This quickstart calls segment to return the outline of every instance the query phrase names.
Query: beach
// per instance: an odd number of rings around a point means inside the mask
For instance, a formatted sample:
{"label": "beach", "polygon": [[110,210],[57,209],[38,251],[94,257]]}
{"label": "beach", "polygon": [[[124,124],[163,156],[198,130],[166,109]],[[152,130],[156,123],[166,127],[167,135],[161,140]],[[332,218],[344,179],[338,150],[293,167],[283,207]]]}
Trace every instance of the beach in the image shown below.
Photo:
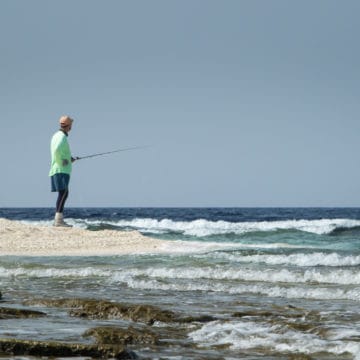
{"label": "beach", "polygon": [[18,221],[13,221],[0,218],[0,255],[27,256],[98,256],[129,254],[136,254],[158,252],[162,252],[167,244],[166,241],[154,239],[142,235],[137,231],[123,231],[107,230],[91,231],[84,229],[73,227],[68,228],[64,227],[42,226],[25,224]]}

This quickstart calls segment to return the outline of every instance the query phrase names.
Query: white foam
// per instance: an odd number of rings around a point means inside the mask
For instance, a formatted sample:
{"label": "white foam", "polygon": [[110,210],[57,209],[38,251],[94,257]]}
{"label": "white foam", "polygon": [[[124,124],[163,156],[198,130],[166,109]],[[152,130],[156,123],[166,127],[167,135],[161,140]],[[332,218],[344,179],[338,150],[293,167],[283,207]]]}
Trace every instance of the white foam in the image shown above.
{"label": "white foam", "polygon": [[96,269],[91,267],[62,269],[56,268],[32,269],[27,269],[22,267],[16,268],[8,268],[0,267],[0,278],[18,277],[51,278],[74,277],[99,277],[109,276],[113,273],[107,270]]}
{"label": "white foam", "polygon": [[352,270],[339,269],[332,271],[317,269],[307,269],[303,271],[288,269],[259,269],[217,266],[215,267],[193,268],[195,267],[173,268],[165,267],[140,269],[136,268],[124,270],[120,269],[98,269],[89,267],[62,269],[57,268],[27,269],[22,267],[18,268],[8,268],[0,267],[0,278],[22,277],[35,278],[52,278],[75,277],[81,278],[92,277],[102,277],[109,278],[111,282],[117,282],[139,277],[146,277],[150,279],[157,279],[172,280],[176,279],[199,280],[203,279],[212,281],[229,280],[241,282],[286,283],[299,284],[310,283],[348,285],[360,285],[360,270],[356,269]]}
{"label": "white foam", "polygon": [[339,269],[331,272],[325,271],[321,271],[317,269],[310,269],[303,271],[297,271],[286,269],[264,269],[232,268],[218,266],[215,268],[210,267],[200,268],[162,268],[134,269],[119,273],[117,272],[113,275],[115,278],[120,274],[131,275],[135,277],[144,276],[155,279],[183,279],[194,280],[198,279],[219,280],[231,280],[251,282],[284,283],[316,283],[346,285],[356,285],[360,284],[360,270],[345,270]]}
{"label": "white foam", "polygon": [[161,280],[148,279],[144,280],[128,277],[119,274],[112,279],[115,281],[123,281],[130,287],[135,289],[150,290],[175,291],[187,291],[191,292],[195,291],[218,292],[222,292],[230,294],[251,294],[292,299],[296,299],[337,300],[347,300],[360,301],[360,287],[356,287],[348,290],[342,288],[311,286],[313,287],[299,286],[292,286],[288,287],[269,284],[233,284],[225,282],[198,281],[186,282],[165,282]]}
{"label": "white foam", "polygon": [[[244,234],[254,232],[268,232],[280,230],[296,230],[318,234],[328,234],[339,228],[350,228],[360,226],[360,220],[346,219],[294,220],[251,222],[244,222],[212,221],[201,219],[190,221],[175,221],[168,219],[159,220],[150,218],[136,218],[131,220],[106,221],[98,220],[66,219],[71,224],[78,227],[85,227],[88,225],[99,225],[103,223],[115,226],[133,228],[145,233],[158,233],[176,232],[186,235],[201,237],[212,235],[231,234]],[[50,225],[53,221],[22,221],[25,223],[29,223],[41,225]]]}
{"label": "white foam", "polygon": [[302,271],[287,269],[259,269],[226,267],[218,266],[214,268],[177,268],[130,268],[126,269],[116,268],[111,269],[101,268],[96,269],[90,267],[61,269],[57,268],[29,269],[23,267],[17,268],[8,268],[0,267],[0,278],[62,278],[66,277],[83,278],[102,277],[110,285],[122,283],[134,289],[191,292],[195,291],[220,292],[231,294],[247,295],[249,294],[292,299],[347,300],[360,301],[360,274],[358,269],[338,269],[332,272],[322,271],[318,269],[308,269]]}
{"label": "white foam", "polygon": [[344,326],[337,325],[336,328],[335,328],[330,331],[328,331],[328,335],[329,339],[334,340],[350,339],[352,337],[359,338],[360,336],[360,329],[359,324],[353,324],[353,328],[348,328]]}
{"label": "white foam", "polygon": [[[251,232],[266,232],[280,230],[296,230],[319,234],[328,234],[338,228],[351,228],[356,226],[360,226],[360,220],[344,219],[299,220],[272,221],[254,222],[239,222],[215,221],[211,221],[200,219],[192,221],[175,221],[168,219],[164,219],[160,220],[148,218],[139,218],[131,220],[121,220],[114,222],[106,222],[115,226],[134,228],[144,232],[157,232],[155,233],[177,232],[186,235],[202,237],[212,235],[227,234],[231,233],[238,234],[243,234]],[[88,221],[88,223],[98,224],[100,221]]]}
{"label": "white foam", "polygon": [[350,255],[346,256],[335,253],[314,252],[309,254],[303,253],[284,255],[269,255],[265,254],[247,255],[237,255],[226,253],[215,253],[211,255],[214,257],[221,258],[235,262],[248,263],[262,263],[270,265],[289,265],[302,267],[315,266],[329,266],[333,267],[344,266],[356,266],[360,265],[360,256],[352,256]]}
{"label": "white foam", "polygon": [[161,251],[165,253],[172,254],[178,254],[205,253],[214,251],[223,250],[253,249],[278,249],[282,248],[295,249],[313,248],[312,246],[300,245],[293,245],[285,243],[273,243],[269,244],[265,243],[259,243],[249,244],[226,242],[215,242],[191,241],[173,240],[170,242],[164,242],[161,246]]}
{"label": "white foam", "polygon": [[216,321],[204,325],[199,329],[190,333],[189,336],[194,342],[206,346],[229,345],[232,350],[249,349],[256,349],[258,352],[268,350],[293,353],[301,353],[312,354],[322,352],[327,352],[336,355],[348,352],[353,355],[356,360],[360,359],[360,344],[356,342],[346,341],[337,341],[324,339],[315,334],[306,333],[295,331],[279,325],[271,325],[264,323],[258,323],[247,321],[230,321],[228,322]]}

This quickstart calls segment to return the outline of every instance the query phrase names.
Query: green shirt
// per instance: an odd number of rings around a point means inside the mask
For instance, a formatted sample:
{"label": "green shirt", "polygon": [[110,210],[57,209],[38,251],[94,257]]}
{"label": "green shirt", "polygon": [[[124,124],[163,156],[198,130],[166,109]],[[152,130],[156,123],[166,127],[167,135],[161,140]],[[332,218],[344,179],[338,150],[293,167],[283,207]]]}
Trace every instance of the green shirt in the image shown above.
{"label": "green shirt", "polygon": [[[72,168],[71,153],[68,141],[67,136],[63,131],[59,130],[53,136],[51,140],[51,144],[50,148],[51,152],[51,166],[49,176],[52,176],[59,173],[71,174]],[[68,160],[67,165],[63,165],[63,160]]]}

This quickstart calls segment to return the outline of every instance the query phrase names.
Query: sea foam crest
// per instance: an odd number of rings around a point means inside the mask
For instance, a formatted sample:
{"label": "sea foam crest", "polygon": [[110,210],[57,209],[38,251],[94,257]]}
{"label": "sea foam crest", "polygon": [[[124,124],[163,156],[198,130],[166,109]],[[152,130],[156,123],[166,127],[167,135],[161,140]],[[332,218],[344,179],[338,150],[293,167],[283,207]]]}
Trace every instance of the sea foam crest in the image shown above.
{"label": "sea foam crest", "polygon": [[[295,230],[319,234],[328,234],[339,228],[351,228],[360,226],[360,220],[344,219],[299,220],[272,221],[252,222],[231,222],[219,220],[220,221],[212,221],[201,219],[190,221],[175,221],[168,219],[164,219],[160,220],[148,218],[138,218],[131,220],[121,220],[114,222],[107,222],[108,224],[121,227],[128,227],[136,229],[143,232],[156,233],[178,232],[187,235],[200,237],[213,235],[234,233],[235,234],[244,234],[252,232],[268,232],[280,230]],[[99,224],[99,221],[89,221],[88,224]]]}
{"label": "sea foam crest", "polygon": [[166,283],[162,280],[148,279],[145,280],[132,278],[127,278],[125,281],[128,287],[135,289],[150,290],[173,291],[194,292],[192,291],[221,292],[234,295],[249,294],[263,295],[263,296],[292,299],[335,300],[347,300],[360,301],[360,288],[356,287],[349,290],[342,288],[333,288],[333,286],[325,287],[315,287],[297,286],[285,287],[269,284],[244,284],[234,285],[230,283],[222,282],[215,283],[209,282],[170,282]]}
{"label": "sea foam crest", "polygon": [[213,257],[223,259],[229,260],[233,262],[248,263],[263,263],[269,265],[287,265],[303,267],[326,266],[334,267],[343,266],[356,266],[360,265],[360,255],[341,255],[337,253],[329,253],[317,252],[305,254],[303,253],[299,253],[286,255],[278,254],[264,254],[244,255],[219,252],[211,254]]}
{"label": "sea foam crest", "polygon": [[0,278],[16,277],[51,278],[74,277],[99,277],[110,276],[111,272],[107,270],[96,269],[91,267],[62,269],[56,268],[30,269],[25,268],[21,267],[17,268],[10,268],[0,267]]}
{"label": "sea foam crest", "polygon": [[136,268],[124,269],[115,268],[110,270],[102,269],[94,269],[89,267],[64,269],[52,268],[43,269],[9,268],[0,267],[0,278],[24,277],[31,278],[63,278],[67,277],[78,278],[88,278],[101,277],[108,278],[110,283],[119,282],[126,282],[130,279],[140,278],[161,279],[165,281],[178,280],[206,280],[217,281],[228,280],[246,282],[254,282],[273,283],[277,282],[286,283],[314,283],[348,285],[352,284],[360,286],[360,272],[357,268],[352,270],[338,269],[330,272],[325,269],[307,269],[303,271],[292,269],[256,269],[239,267],[218,266],[199,268],[194,267],[182,268],[175,267],[171,268],[167,267],[140,269]]}
{"label": "sea foam crest", "polygon": [[[295,230],[318,234],[329,234],[338,229],[348,229],[356,227],[360,227],[360,220],[346,219],[295,220],[273,221],[249,222],[230,222],[221,220],[217,221],[211,221],[203,219],[199,219],[191,221],[176,221],[169,219],[136,218],[131,220],[120,220],[116,221],[100,220],[66,219],[70,224],[77,227],[86,228],[87,225],[99,225],[106,224],[122,228],[131,228],[146,233],[164,234],[170,232],[180,233],[185,235],[201,237],[225,234],[244,234],[254,232],[269,232],[281,230]],[[21,221],[24,223],[49,226],[53,221],[27,221]]]}
{"label": "sea foam crest", "polygon": [[330,284],[349,285],[351,284],[360,285],[360,270],[346,270],[340,269],[329,272],[327,270],[321,271],[318,269],[308,269],[304,271],[284,269],[254,269],[234,267],[226,267],[218,266],[216,267],[194,268],[169,268],[165,267],[159,268],[137,269],[132,269],[123,271],[115,272],[111,278],[115,282],[129,281],[127,279],[138,277],[147,277],[151,279],[161,279],[167,281],[180,279],[185,280],[200,280],[202,279],[214,281],[228,280],[245,282],[284,283],[315,283]]}

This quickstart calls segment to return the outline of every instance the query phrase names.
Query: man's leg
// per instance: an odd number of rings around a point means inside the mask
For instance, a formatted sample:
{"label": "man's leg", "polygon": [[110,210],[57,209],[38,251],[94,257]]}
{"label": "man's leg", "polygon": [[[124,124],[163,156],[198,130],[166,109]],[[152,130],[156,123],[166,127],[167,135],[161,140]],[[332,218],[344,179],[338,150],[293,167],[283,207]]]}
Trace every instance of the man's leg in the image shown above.
{"label": "man's leg", "polygon": [[63,219],[63,212],[66,200],[67,200],[69,192],[68,190],[63,190],[58,192],[58,196],[56,204],[56,210],[54,226],[60,226],[67,227],[71,225],[66,224]]}
{"label": "man's leg", "polygon": [[68,190],[62,190],[58,192],[58,196],[56,204],[56,212],[63,213],[64,208],[66,200],[67,200],[69,192]]}

